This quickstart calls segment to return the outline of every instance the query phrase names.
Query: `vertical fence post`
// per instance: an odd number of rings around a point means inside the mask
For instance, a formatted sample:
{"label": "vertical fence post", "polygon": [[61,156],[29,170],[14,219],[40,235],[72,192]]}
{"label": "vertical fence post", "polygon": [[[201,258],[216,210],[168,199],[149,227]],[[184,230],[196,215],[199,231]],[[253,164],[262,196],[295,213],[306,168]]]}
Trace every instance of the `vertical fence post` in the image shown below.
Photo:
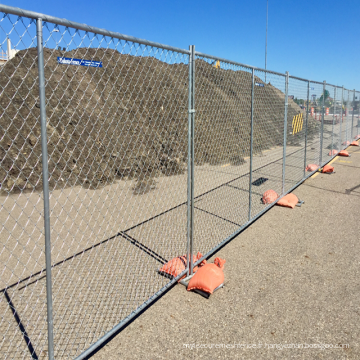
{"label": "vertical fence post", "polygon": [[320,168],[322,166],[323,150],[323,141],[324,125],[325,107],[325,95],[326,85],[326,81],[324,81],[323,84],[323,93],[322,97],[323,97],[322,105],[322,109],[321,126],[320,145],[319,164]]}
{"label": "vertical fence post", "polygon": [[339,146],[339,150],[343,149],[342,148],[342,131],[343,115],[343,102],[344,90],[344,86],[342,86],[341,99],[341,106],[340,123],[340,135]]}
{"label": "vertical fence post", "polygon": [[48,169],[47,135],[46,128],[45,80],[44,69],[43,42],[42,23],[42,19],[38,18],[36,22],[37,32],[37,46],[38,62],[39,84],[40,113],[41,133],[42,163],[43,194],[44,208],[44,219],[45,241],[46,278],[47,317],[48,339],[48,356],[50,360],[54,359],[53,321],[52,291],[51,268],[51,252],[50,229],[49,183],[48,180],[49,176]]}
{"label": "vertical fence post", "polygon": [[309,99],[310,85],[310,81],[308,81],[307,90],[306,114],[305,127],[305,139],[304,164],[304,179],[306,176],[307,158],[307,144],[308,126],[308,122],[309,104]]}
{"label": "vertical fence post", "polygon": [[192,158],[191,165],[191,185],[192,183],[191,190],[191,233],[192,231],[191,237],[190,250],[191,254],[190,259],[190,269],[191,275],[193,272],[193,253],[194,231],[194,174],[194,160],[195,156],[194,151],[195,124],[195,45],[192,45],[192,103],[192,108],[191,113],[192,117],[191,126],[192,124],[191,131],[191,160]]}
{"label": "vertical fence post", "polygon": [[251,122],[250,143],[250,166],[249,187],[249,209],[248,216],[249,222],[251,219],[252,197],[252,179],[253,159],[253,125],[254,105],[254,68],[252,68],[252,78],[251,99]]}
{"label": "vertical fence post", "polygon": [[332,141],[331,152],[331,156],[333,156],[334,144],[334,132],[335,120],[336,104],[336,87],[334,87],[334,100],[333,111],[333,115],[332,132]]}
{"label": "vertical fence post", "polygon": [[187,217],[187,248],[188,276],[193,274],[193,246],[194,224],[194,130],[195,96],[195,47],[196,46],[192,45],[189,48],[190,52],[189,59],[189,73],[188,96],[188,172]]}
{"label": "vertical fence post", "polygon": [[357,127],[357,136],[359,135],[359,131],[360,119],[360,94],[358,91],[358,98],[359,96],[358,103],[358,112]]}
{"label": "vertical fence post", "polygon": [[346,141],[350,140],[349,139],[349,124],[350,120],[349,122],[350,116],[349,117],[350,103],[350,92],[351,91],[347,90],[348,97],[347,98],[347,108],[346,125]]}
{"label": "vertical fence post", "polygon": [[289,77],[289,73],[287,70],[285,80],[285,99],[284,118],[284,135],[283,154],[283,160],[282,179],[282,195],[285,194],[285,176],[286,156],[286,152],[287,132],[287,120],[288,100],[288,89]]}
{"label": "vertical fence post", "polygon": [[354,115],[355,99],[355,88],[353,94],[352,110],[352,118],[351,133],[351,140],[353,139],[354,135],[353,136],[354,120]]}

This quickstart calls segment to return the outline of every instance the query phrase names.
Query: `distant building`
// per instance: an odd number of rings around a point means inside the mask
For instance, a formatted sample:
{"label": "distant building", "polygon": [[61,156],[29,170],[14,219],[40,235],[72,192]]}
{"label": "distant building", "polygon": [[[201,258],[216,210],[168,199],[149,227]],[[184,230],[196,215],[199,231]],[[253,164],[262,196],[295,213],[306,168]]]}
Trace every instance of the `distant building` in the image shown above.
{"label": "distant building", "polygon": [[0,54],[0,65],[4,65],[6,62],[14,57],[18,51],[19,50],[13,49],[11,47],[11,42],[9,38],[7,38],[7,52],[1,51]]}

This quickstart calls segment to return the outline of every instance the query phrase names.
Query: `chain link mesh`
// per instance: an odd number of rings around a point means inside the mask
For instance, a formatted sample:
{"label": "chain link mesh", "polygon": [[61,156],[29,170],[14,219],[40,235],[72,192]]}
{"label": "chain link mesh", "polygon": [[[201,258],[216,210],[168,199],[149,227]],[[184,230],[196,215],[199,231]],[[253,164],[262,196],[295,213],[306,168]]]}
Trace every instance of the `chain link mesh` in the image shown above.
{"label": "chain link mesh", "polygon": [[283,158],[284,130],[285,92],[285,87],[286,77],[268,72],[257,70],[254,73],[255,77],[254,82],[254,110],[253,151],[253,161],[252,184],[251,189],[252,193],[251,214],[253,218],[260,212],[264,210],[268,205],[262,202],[262,194],[266,191],[272,189],[281,196],[282,190]]}
{"label": "chain link mesh", "polygon": [[324,94],[324,115],[323,137],[323,142],[322,157],[323,163],[327,163],[333,156],[334,152],[333,150],[338,151],[339,149],[339,144],[335,142],[334,135],[336,128],[336,121],[334,111],[334,104],[336,95],[334,86],[326,84]]}
{"label": "chain link mesh", "polygon": [[[45,284],[38,280],[45,276],[44,269],[45,264],[44,259],[43,200],[42,193],[37,191],[41,186],[41,152],[34,150],[39,148],[40,135],[38,123],[39,113],[39,98],[36,43],[36,22],[31,19],[1,13],[0,25],[1,51],[7,52],[7,60],[0,66],[0,129],[1,133],[0,140],[1,163],[0,167],[1,201],[0,215],[2,224],[0,236],[1,240],[0,253],[0,314],[1,352],[7,358],[25,358],[46,355],[46,348],[42,346],[36,347],[39,342],[46,342],[46,325],[42,319],[46,319]],[[32,291],[30,283],[37,284],[37,291]],[[11,44],[12,52],[8,53],[9,44]]]}
{"label": "chain link mesh", "polygon": [[[188,55],[43,22],[47,126],[49,166],[51,240],[55,358],[74,358],[130,314],[168,283],[169,279],[158,274],[157,270],[169,259],[186,253],[187,121],[188,86]],[[2,91],[1,106],[3,119],[1,147],[4,154],[1,169],[3,199],[1,211],[2,219],[1,288],[7,288],[1,300],[2,316],[0,324],[5,348],[10,358],[27,358],[29,350],[23,338],[30,338],[35,356],[47,355],[46,318],[45,264],[43,234],[42,178],[36,41],[34,21],[5,15],[2,20],[2,31],[7,34],[12,27],[16,33],[12,38],[12,45],[20,51],[0,69]],[[68,65],[58,59],[101,61],[102,67]],[[27,334],[15,327],[11,305],[21,319]],[[23,42],[26,34],[31,42]]]}
{"label": "chain link mesh", "polygon": [[[294,78],[290,76],[289,78],[288,95],[289,93],[288,102],[287,135],[285,169],[285,177],[286,181],[285,186],[285,191],[289,191],[293,187],[301,181],[306,174],[305,169],[307,165],[305,161],[305,141],[311,142],[318,132],[318,124],[313,118],[306,113],[306,109],[308,100],[308,82]],[[305,137],[307,134],[307,140]]]}
{"label": "chain link mesh", "polygon": [[307,162],[321,166],[322,151],[321,147],[322,137],[322,125],[321,127],[322,119],[322,108],[321,97],[323,93],[323,84],[321,83],[310,82],[310,107],[311,116],[309,116],[310,121],[315,120],[316,125],[314,131],[314,136],[308,141],[307,156]]}
{"label": "chain link mesh", "polygon": [[343,103],[342,111],[343,113],[341,127],[341,145],[343,149],[346,145],[348,132],[347,128],[348,126],[347,117],[348,97],[348,92],[345,88],[343,91],[342,99]]}
{"label": "chain link mesh", "polygon": [[[195,105],[196,109],[195,124],[195,168],[194,172],[195,184],[195,199],[194,203],[195,211],[194,249],[204,254],[230,235],[248,220],[247,212],[249,195],[249,162],[244,159],[249,158],[250,133],[251,89],[251,71],[246,68],[222,61],[197,55],[195,63]],[[209,228],[213,231],[213,236],[206,236]],[[215,227],[210,224],[217,223]]]}
{"label": "chain link mesh", "polygon": [[[100,31],[89,31],[45,21],[42,26],[46,102],[45,107],[49,174],[54,342],[55,358],[75,358],[121,322],[131,318],[150,300],[162,293],[173,281],[157,271],[170,259],[187,254],[188,196],[188,150],[189,52],[127,40],[125,36],[100,35]],[[193,253],[208,254],[270,206],[261,202],[264,191],[271,189],[283,195],[306,178],[305,165],[312,163],[320,165],[334,157],[331,151],[343,148],[359,134],[360,93],[335,86],[314,82],[288,77],[288,99],[285,99],[287,76],[250,67],[198,53],[195,58],[195,118],[194,191],[194,232]],[[0,22],[1,51],[8,55],[0,62],[0,181],[1,185],[0,276],[0,349],[6,359],[47,358],[47,314],[41,136],[38,59],[36,20],[2,12]],[[285,100],[288,104],[285,128]]]}

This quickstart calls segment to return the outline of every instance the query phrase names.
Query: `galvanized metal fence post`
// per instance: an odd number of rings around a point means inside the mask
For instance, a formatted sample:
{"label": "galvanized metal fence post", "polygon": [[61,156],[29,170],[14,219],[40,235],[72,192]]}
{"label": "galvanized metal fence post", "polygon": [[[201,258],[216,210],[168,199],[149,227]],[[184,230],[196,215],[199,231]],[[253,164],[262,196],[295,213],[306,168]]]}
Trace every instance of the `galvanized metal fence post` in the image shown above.
{"label": "galvanized metal fence post", "polygon": [[355,88],[354,91],[353,95],[352,110],[352,118],[351,133],[351,140],[353,139],[354,135],[353,136],[354,120],[354,115],[355,99]]}
{"label": "galvanized metal fence post", "polygon": [[344,90],[344,86],[342,86],[341,101],[341,106],[340,123],[340,133],[339,146],[339,150],[341,149],[342,145],[342,131],[343,115],[343,102]]}
{"label": "galvanized metal fence post", "polygon": [[[357,127],[357,137],[359,136],[359,132],[360,116],[360,97],[359,97],[358,104],[358,112]],[[359,94],[358,92],[358,97],[359,95]]]}
{"label": "galvanized metal fence post", "polygon": [[308,81],[307,92],[306,114],[305,129],[305,142],[304,161],[304,179],[306,176],[307,158],[307,141],[308,125],[308,121],[309,103],[309,97],[310,85],[310,81]]}
{"label": "galvanized metal fence post", "polygon": [[38,18],[36,22],[37,32],[37,43],[38,63],[39,85],[40,111],[41,137],[42,161],[43,196],[44,206],[44,219],[45,241],[46,278],[47,317],[48,337],[48,356],[50,360],[54,359],[53,321],[52,287],[51,272],[51,252],[50,229],[49,181],[48,180],[49,176],[48,169],[47,135],[46,126],[45,80],[44,69],[43,41],[42,24],[42,19]]}
{"label": "galvanized metal fence post", "polygon": [[334,132],[335,120],[336,104],[336,87],[334,87],[334,98],[333,115],[332,132],[332,139],[331,152],[331,156],[333,155],[334,145]]}
{"label": "galvanized metal fence post", "polygon": [[[346,117],[346,142],[349,140],[349,130],[348,132],[349,125],[350,120],[349,122],[349,120],[350,116],[349,118],[349,113],[350,105],[349,107],[350,101],[350,92],[351,91],[347,90],[348,97],[347,98]],[[346,143],[345,144],[347,145]]]}
{"label": "galvanized metal fence post", "polygon": [[324,126],[325,108],[325,97],[326,85],[326,81],[324,81],[323,84],[323,93],[322,98],[323,96],[322,105],[322,111],[321,126],[320,145],[319,164],[320,168],[322,166],[323,150],[323,144]]}
{"label": "galvanized metal fence post", "polygon": [[189,87],[188,94],[189,92],[188,111],[188,183],[187,216],[187,238],[188,252],[187,256],[188,268],[188,276],[193,274],[193,249],[194,227],[194,129],[195,107],[195,46],[191,45],[189,48],[190,52],[189,59]]}
{"label": "galvanized metal fence post", "polygon": [[252,78],[251,99],[251,121],[250,142],[250,161],[249,192],[249,208],[248,217],[249,221],[251,220],[251,216],[252,198],[252,178],[253,158],[253,125],[254,105],[254,68],[252,68]]}
{"label": "galvanized metal fence post", "polygon": [[283,159],[282,180],[282,195],[285,194],[285,176],[286,156],[286,152],[287,132],[287,120],[288,100],[288,91],[289,77],[289,73],[290,72],[286,71],[285,84],[285,98],[284,119],[284,134],[283,155]]}

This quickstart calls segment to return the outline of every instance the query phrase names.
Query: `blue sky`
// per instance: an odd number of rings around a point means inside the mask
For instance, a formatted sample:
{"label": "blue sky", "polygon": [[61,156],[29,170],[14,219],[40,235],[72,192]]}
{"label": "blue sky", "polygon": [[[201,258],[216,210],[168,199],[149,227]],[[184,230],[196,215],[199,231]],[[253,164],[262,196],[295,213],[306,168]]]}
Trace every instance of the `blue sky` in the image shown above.
{"label": "blue sky", "polygon": [[[266,0],[241,1],[225,0],[192,1],[186,0],[149,1],[141,0],[74,1],[4,0],[3,4],[14,6],[43,13],[142,38],[187,49],[193,43],[198,51],[259,67],[264,67],[266,6]],[[360,0],[326,1],[307,0],[299,1],[269,0],[268,65],[268,69],[280,72],[288,71],[292,75],[343,86],[350,89],[360,89]]]}

